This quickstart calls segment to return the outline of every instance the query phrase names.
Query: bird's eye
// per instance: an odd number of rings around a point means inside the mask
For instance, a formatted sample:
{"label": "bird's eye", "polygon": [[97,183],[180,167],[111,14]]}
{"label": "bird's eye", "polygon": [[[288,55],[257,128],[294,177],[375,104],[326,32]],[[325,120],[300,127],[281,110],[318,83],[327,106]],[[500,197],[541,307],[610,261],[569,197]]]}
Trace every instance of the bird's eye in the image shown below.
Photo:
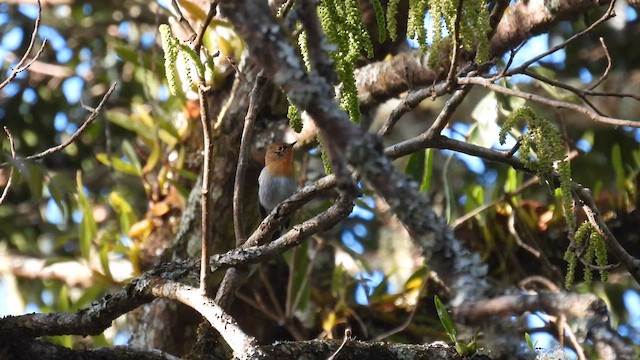
{"label": "bird's eye", "polygon": [[280,152],[284,150],[284,147],[282,146],[278,146],[277,149],[278,152]]}

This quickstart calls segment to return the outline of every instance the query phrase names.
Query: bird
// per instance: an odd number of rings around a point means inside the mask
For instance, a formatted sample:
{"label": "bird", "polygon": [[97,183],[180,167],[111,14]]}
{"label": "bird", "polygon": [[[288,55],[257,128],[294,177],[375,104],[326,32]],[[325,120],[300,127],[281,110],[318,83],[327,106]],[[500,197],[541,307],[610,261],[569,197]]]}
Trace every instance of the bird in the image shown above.
{"label": "bird", "polygon": [[265,157],[265,166],[260,173],[258,181],[259,189],[258,194],[261,212],[263,218],[275,208],[279,204],[293,194],[297,189],[293,159],[293,146],[296,142],[290,143],[279,142],[268,145]]}

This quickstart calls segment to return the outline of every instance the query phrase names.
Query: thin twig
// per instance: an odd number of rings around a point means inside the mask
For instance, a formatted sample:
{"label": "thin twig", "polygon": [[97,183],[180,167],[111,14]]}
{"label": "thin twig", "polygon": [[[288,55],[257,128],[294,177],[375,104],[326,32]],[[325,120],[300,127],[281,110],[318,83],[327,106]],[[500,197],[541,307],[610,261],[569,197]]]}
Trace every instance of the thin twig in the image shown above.
{"label": "thin twig", "polygon": [[[558,327],[558,331],[560,339],[562,339],[565,332],[577,355],[577,360],[585,360],[587,359],[584,353],[584,350],[577,339],[573,330],[567,321],[566,314],[562,313],[556,318],[556,323]],[[562,341],[561,342],[561,346],[563,346]]]}
{"label": "thin twig", "polygon": [[591,263],[586,260],[585,260],[583,256],[579,256],[578,258],[584,266],[588,268],[593,270],[604,271],[608,271],[616,268],[621,265],[620,264],[620,263],[604,265],[596,265]]}
{"label": "thin twig", "polygon": [[[248,161],[253,133],[254,123],[261,105],[266,79],[262,70],[257,76],[253,87],[249,95],[249,104],[244,124],[239,153],[238,161],[234,183],[233,202],[233,216],[235,239],[236,246],[239,247],[246,243],[247,237],[245,230],[244,197],[244,186],[246,170],[248,166]],[[249,275],[248,269],[228,269],[217,291],[215,301],[227,310],[230,307],[237,291]]]}
{"label": "thin twig", "polygon": [[34,25],[34,28],[32,32],[30,42],[24,54],[12,71],[8,78],[3,81],[0,85],[0,90],[2,89],[10,82],[21,72],[25,71],[27,69],[36,61],[43,51],[45,47],[46,43],[46,38],[43,42],[40,48],[34,57],[27,63],[27,59],[32,50],[36,40],[41,20],[42,7],[40,0],[37,0],[38,12]]}
{"label": "thin twig", "polygon": [[[389,135],[392,132],[393,128],[402,115],[416,107],[421,102],[429,96],[436,97],[444,95],[447,91],[447,83],[441,83],[430,87],[418,90],[409,94],[391,113],[388,118],[378,132],[379,136]],[[447,102],[432,125],[430,134],[438,133],[444,129],[453,113],[468,93],[471,87],[465,86],[453,93],[453,95]]]}
{"label": "thin twig", "polygon": [[[304,277],[299,285],[299,290],[296,295],[295,299],[290,303],[290,296],[288,292],[287,296],[287,300],[286,317],[288,321],[293,315],[293,309],[296,309],[302,299],[304,292],[304,290],[307,286],[307,284],[310,279],[311,272],[313,271],[315,263],[317,260],[317,253],[327,245],[323,242],[324,243],[319,244],[313,256],[308,262]],[[294,276],[294,272],[290,270],[290,282],[292,283],[288,290],[290,292],[292,292]],[[291,270],[295,269],[292,260]],[[295,248],[296,250],[299,248]]]}
{"label": "thin twig", "polygon": [[599,114],[595,111],[584,107],[580,105],[558,100],[550,99],[539,95],[508,88],[498,85],[483,77],[466,77],[457,79],[459,84],[470,84],[479,85],[499,93],[517,97],[547,105],[552,107],[571,110],[585,115],[596,122],[616,126],[625,126],[637,128],[640,127],[640,122],[609,117]]}
{"label": "thin twig", "polygon": [[246,241],[247,237],[245,231],[243,204],[244,204],[244,182],[247,166],[248,168],[248,160],[255,121],[261,104],[264,91],[264,86],[266,83],[266,78],[262,70],[256,78],[255,84],[249,95],[249,107],[245,119],[240,148],[237,168],[235,178],[233,199],[234,219],[234,225],[236,242],[236,246],[240,246]]}
{"label": "thin twig", "polygon": [[588,90],[592,90],[602,83],[608,76],[612,67],[612,60],[607,47],[602,37],[600,37],[599,40],[605,53],[607,60],[607,66],[604,72],[600,78],[595,82],[586,89]]}
{"label": "thin twig", "polygon": [[511,50],[510,53],[509,58],[505,65],[501,70],[501,71],[497,73],[493,76],[489,77],[492,81],[503,78],[506,76],[507,72],[511,66],[518,52],[525,46],[526,42],[527,41],[520,43],[516,48]]}
{"label": "thin twig", "polygon": [[522,144],[523,137],[521,136],[519,136],[516,142],[516,143],[509,151],[506,155],[506,157],[513,157],[516,152],[518,151]]}
{"label": "thin twig", "polygon": [[590,32],[595,28],[615,15],[614,8],[616,0],[610,2],[609,7],[603,16],[596,21],[585,29],[575,34],[568,39],[561,43],[536,56],[525,62],[518,67],[511,71],[506,74],[508,76],[519,73],[524,69],[528,68],[532,64],[549,55],[559,50],[563,49],[570,43]]}
{"label": "thin twig", "polygon": [[272,308],[274,309],[277,314],[279,318],[279,322],[285,322],[285,314],[276,295],[276,293],[270,280],[267,276],[265,268],[261,267],[258,271],[259,272],[259,276],[270,300],[272,304]]}
{"label": "thin twig", "polygon": [[425,138],[429,139],[439,135],[442,131],[447,125],[450,119],[454,112],[462,102],[471,89],[471,86],[464,86],[457,90],[456,90],[452,96],[447,102],[440,112],[438,116],[431,126],[424,134]]}
{"label": "thin twig", "polygon": [[527,291],[530,285],[535,284],[533,283],[538,283],[544,286],[548,289],[553,292],[559,292],[560,288],[554,283],[550,280],[542,276],[534,275],[535,276],[530,276],[522,280],[518,283],[518,287],[525,291]]}
{"label": "thin twig", "polygon": [[193,28],[187,19],[183,15],[177,0],[171,0],[171,5],[172,3],[173,8],[177,15],[177,19],[179,23],[183,29],[187,34],[189,43],[196,39],[197,35]]}
{"label": "thin twig", "polygon": [[210,0],[210,6],[206,16],[205,20],[201,25],[198,33],[195,39],[194,44],[194,51],[199,55],[202,44],[205,32],[214,16],[216,15],[217,11],[217,0]]}
{"label": "thin twig", "polygon": [[240,300],[244,302],[251,307],[258,311],[263,315],[267,317],[271,320],[277,323],[283,320],[276,314],[264,305],[261,301],[259,302],[252,299],[248,296],[238,292],[235,296]]}
{"label": "thin twig", "polygon": [[[0,204],[3,203],[10,189],[12,184],[14,171],[13,165],[10,170],[8,179],[2,193],[0,197]],[[12,160],[15,159],[16,156],[14,140],[12,135],[8,128],[4,125],[4,129],[7,135],[9,141]]]}
{"label": "thin twig", "polygon": [[[513,191],[503,194],[503,196],[488,203],[482,205],[474,209],[452,222],[451,227],[456,230],[459,227],[465,222],[469,220],[484,211],[496,205],[508,200],[512,197],[520,194],[527,189],[539,183],[539,178],[537,175],[532,177],[522,184],[520,187]],[[570,161],[577,157],[579,153],[576,151],[572,151],[567,155],[567,160]]]}
{"label": "thin twig", "polygon": [[416,298],[416,303],[413,307],[409,314],[409,315],[401,325],[382,334],[375,337],[374,341],[381,341],[397,333],[406,329],[411,323],[421,302],[420,300],[425,291],[431,272],[427,271],[427,273],[424,278]]}
{"label": "thin twig", "polygon": [[592,198],[588,190],[577,184],[572,184],[572,189],[577,195],[580,200],[583,204],[583,209],[585,212],[589,221],[599,234],[603,236],[607,247],[612,254],[624,265],[636,281],[640,282],[640,260],[628,253],[615,237],[606,224]]}
{"label": "thin twig", "polygon": [[209,258],[211,250],[209,238],[211,233],[212,219],[210,212],[210,201],[209,190],[211,186],[211,178],[210,174],[212,167],[212,151],[213,145],[211,141],[211,123],[209,117],[209,107],[207,103],[207,95],[210,89],[202,82],[198,85],[198,93],[200,104],[201,124],[202,124],[204,151],[204,162],[202,171],[203,175],[201,194],[201,214],[202,244],[200,284],[200,289],[205,295],[209,296],[210,287],[209,282],[210,269],[209,264]]}
{"label": "thin twig", "polygon": [[[518,219],[521,224],[520,216],[516,207],[514,206],[513,201],[509,201],[512,209],[508,219],[507,226],[509,231],[514,238],[517,245],[523,249],[528,252],[536,258],[541,258],[541,251],[526,243],[523,239],[521,235],[517,230],[515,226]],[[528,235],[530,233],[525,233]]]}
{"label": "thin twig", "polygon": [[443,95],[447,92],[447,83],[440,83],[414,91],[408,94],[396,108],[392,111],[387,119],[378,132],[378,136],[385,136],[391,134],[394,126],[404,114],[412,110],[417,106],[425,99],[430,96],[436,98]]}
{"label": "thin twig", "polygon": [[345,328],[344,334],[343,341],[339,348],[328,358],[326,359],[329,360],[334,360],[338,354],[343,348],[345,345],[347,341],[351,339],[351,329],[347,328],[346,330]]}
{"label": "thin twig", "polygon": [[[95,109],[80,127],[66,140],[61,144],[50,148],[37,154],[31,155],[21,159],[26,160],[33,160],[42,158],[58,151],[62,150],[72,143],[97,117],[104,106],[106,102],[112,93],[116,89],[117,82],[114,82],[110,87],[103,97],[101,101]],[[8,165],[8,162],[3,162],[5,163],[0,164],[0,167],[4,167]]]}
{"label": "thin twig", "polygon": [[526,68],[522,73],[523,74],[529,76],[539,81],[549,84],[549,85],[567,90],[573,93],[595,111],[599,115],[604,115],[591,101],[587,99],[587,93],[584,91],[562,82],[550,79],[540,74],[538,74]]}
{"label": "thin twig", "polygon": [[455,70],[456,70],[459,51],[460,45],[460,19],[462,18],[463,0],[458,0],[458,5],[456,10],[456,14],[452,39],[453,39],[452,50],[451,62],[446,81],[448,90],[452,90],[455,86]]}

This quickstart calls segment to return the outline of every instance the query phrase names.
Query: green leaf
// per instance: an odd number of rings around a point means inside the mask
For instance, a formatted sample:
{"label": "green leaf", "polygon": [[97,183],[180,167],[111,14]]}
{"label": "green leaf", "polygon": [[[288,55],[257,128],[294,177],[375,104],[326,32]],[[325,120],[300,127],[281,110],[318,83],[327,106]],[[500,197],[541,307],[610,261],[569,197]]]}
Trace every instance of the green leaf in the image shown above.
{"label": "green leaf", "polygon": [[133,147],[129,141],[125,139],[122,143],[122,149],[123,153],[137,170],[137,174],[141,174],[142,167],[139,160],[137,155]]}
{"label": "green leaf", "polygon": [[421,184],[420,189],[421,193],[429,190],[432,177],[433,169],[433,165],[434,149],[430,148],[425,150],[424,166],[424,170]]}
{"label": "green leaf", "polygon": [[507,172],[507,177],[504,184],[504,191],[507,192],[512,192],[516,190],[520,185],[519,176],[518,178],[518,173],[515,169],[511,168],[509,168]]}
{"label": "green leaf", "polygon": [[453,215],[453,212],[456,206],[456,200],[452,190],[449,185],[448,176],[449,167],[454,154],[453,151],[446,159],[444,165],[442,174],[442,178],[443,184],[446,203],[445,212],[447,223],[450,223]]}
{"label": "green leaf", "polygon": [[114,279],[110,270],[109,253],[108,238],[107,240],[108,235],[105,234],[101,239],[102,246],[100,247],[99,256],[102,268],[106,277],[110,280]]}
{"label": "green leaf", "polygon": [[531,335],[527,332],[525,332],[525,341],[527,345],[530,349],[535,350],[535,348],[530,336]]}
{"label": "green leaf", "polygon": [[423,265],[411,275],[407,280],[404,285],[404,291],[411,290],[423,286],[423,283],[428,272],[427,266]]}
{"label": "green leaf", "polygon": [[83,187],[81,174],[79,171],[76,176],[77,186],[78,207],[83,215],[79,228],[79,237],[81,254],[82,258],[89,260],[91,243],[97,234],[97,226],[93,214],[93,207],[86,195]]}
{"label": "green leaf", "polygon": [[409,160],[405,169],[405,173],[411,177],[411,178],[417,182],[421,182],[423,177],[425,166],[425,154],[422,150],[411,154]]}
{"label": "green leaf", "polygon": [[160,158],[162,154],[161,149],[161,147],[158,141],[154,141],[152,146],[151,147],[151,152],[148,157],[143,169],[142,168],[142,173],[145,174],[149,173],[155,166]]}
{"label": "green leaf", "polygon": [[73,193],[73,185],[70,181],[66,176],[58,175],[53,175],[48,181],[47,187],[49,193],[57,206],[60,210],[63,216],[63,222],[65,222],[69,215],[69,208],[66,200],[67,198],[67,194]]}
{"label": "green leaf", "polygon": [[132,116],[116,111],[107,111],[106,116],[108,120],[117,125],[135,133],[136,135],[140,136],[145,143],[148,141],[152,141],[156,136],[155,132],[150,130],[141,120],[139,116]]}
{"label": "green leaf", "polygon": [[620,145],[617,142],[612,149],[612,153],[611,158],[616,180],[616,185],[618,190],[622,191],[626,188],[625,185],[626,183],[625,174],[622,156]]}
{"label": "green leaf", "polygon": [[443,327],[449,336],[452,342],[456,343],[457,334],[452,320],[448,313],[447,309],[437,295],[434,296],[434,301],[438,316],[440,320]]}
{"label": "green leaf", "polygon": [[29,163],[25,163],[26,166],[16,168],[21,170],[21,172],[14,172],[14,174],[20,174],[27,184],[32,198],[38,200],[42,198],[44,182],[44,174],[43,170],[40,165]]}
{"label": "green leaf", "polygon": [[109,158],[105,153],[96,154],[96,159],[103,164],[111,167],[117,171],[122,172],[122,173],[139,177],[141,176],[141,169],[137,167],[132,163],[127,162],[117,157],[113,156]]}
{"label": "green leaf", "polygon": [[132,224],[136,221],[136,217],[133,211],[132,207],[127,201],[125,197],[121,196],[119,192],[113,190],[109,195],[109,201],[118,216],[120,225],[120,230],[123,234],[127,234]]}
{"label": "green leaf", "polygon": [[58,298],[58,310],[62,312],[69,312],[70,310],[70,306],[68,294],[68,289],[66,285],[62,285],[59,291]]}
{"label": "green leaf", "polygon": [[72,348],[73,346],[73,340],[71,335],[63,335],[59,336],[53,336],[49,338],[51,342],[51,343],[68,348]]}
{"label": "green leaf", "polygon": [[348,283],[348,274],[346,269],[341,265],[337,265],[334,270],[331,284],[332,294],[337,297],[347,289]]}
{"label": "green leaf", "polygon": [[291,310],[301,310],[306,309],[309,304],[311,290],[308,282],[309,266],[312,266],[308,255],[309,242],[306,242],[298,247],[296,247],[285,253],[285,259],[289,265],[290,269],[290,276],[293,276],[292,282],[291,295],[290,299],[292,303],[287,305],[291,307]]}

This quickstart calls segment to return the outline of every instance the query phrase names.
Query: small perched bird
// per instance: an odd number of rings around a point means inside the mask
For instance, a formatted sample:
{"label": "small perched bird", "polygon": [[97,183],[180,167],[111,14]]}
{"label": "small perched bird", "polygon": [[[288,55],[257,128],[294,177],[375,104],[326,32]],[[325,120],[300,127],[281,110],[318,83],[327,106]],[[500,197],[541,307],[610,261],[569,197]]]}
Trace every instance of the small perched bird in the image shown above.
{"label": "small perched bird", "polygon": [[264,217],[269,213],[280,203],[285,200],[297,190],[297,185],[295,177],[293,162],[293,146],[295,142],[290,144],[286,143],[275,143],[268,146],[265,157],[265,166],[262,170],[259,177],[259,192],[258,192],[261,211],[261,215]]}

